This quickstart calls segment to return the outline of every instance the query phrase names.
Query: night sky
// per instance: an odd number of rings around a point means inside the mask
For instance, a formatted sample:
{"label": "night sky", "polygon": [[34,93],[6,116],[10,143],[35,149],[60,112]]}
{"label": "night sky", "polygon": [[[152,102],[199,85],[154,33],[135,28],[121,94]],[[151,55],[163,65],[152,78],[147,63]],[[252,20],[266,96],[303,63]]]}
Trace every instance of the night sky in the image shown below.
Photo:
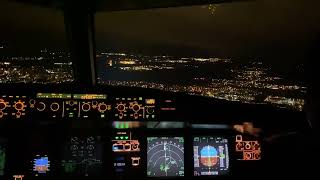
{"label": "night sky", "polygon": [[[213,15],[207,6],[200,6],[160,9],[116,12],[99,12],[96,16],[96,34],[97,48],[118,51],[153,54],[186,55],[206,55],[228,57],[258,58],[276,62],[280,59],[286,58],[294,62],[303,60],[320,29],[320,10],[319,12],[320,2],[312,0],[258,0],[253,2],[222,4],[218,5]],[[34,7],[28,5],[5,2],[1,0],[0,5],[0,41],[25,50],[47,47],[52,48],[65,48],[66,44],[62,12],[54,9]]]}

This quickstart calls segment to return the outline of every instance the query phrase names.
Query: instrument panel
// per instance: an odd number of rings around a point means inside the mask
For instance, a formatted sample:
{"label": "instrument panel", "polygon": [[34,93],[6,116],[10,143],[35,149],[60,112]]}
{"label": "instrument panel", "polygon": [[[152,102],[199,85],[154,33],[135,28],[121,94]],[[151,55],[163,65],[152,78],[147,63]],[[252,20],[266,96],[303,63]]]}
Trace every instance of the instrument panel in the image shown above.
{"label": "instrument panel", "polygon": [[[188,135],[181,135],[184,129],[176,130],[180,136],[175,136],[172,130],[152,133],[150,132],[145,133],[142,129],[112,129],[110,135],[96,135],[92,134],[88,135],[71,134],[64,138],[57,137],[55,143],[48,139],[36,145],[47,146],[53,142],[55,148],[46,148],[36,152],[32,144],[26,145],[25,149],[34,149],[22,153],[25,157],[13,155],[6,157],[6,141],[0,141],[0,176],[11,177],[22,176],[27,179],[32,179],[36,177],[91,177],[110,177],[122,179],[129,179],[133,176],[141,178],[166,178],[189,177],[196,177],[200,176],[213,177],[231,176],[235,167],[239,168],[237,162],[245,162],[244,159],[237,159],[237,154],[238,138],[225,132],[225,135],[218,135],[214,133],[202,133],[203,135],[196,135],[199,133],[192,133]],[[20,165],[14,171],[10,171],[11,167],[6,167],[10,162],[12,166]],[[261,159],[252,159],[248,162],[258,161]],[[146,136],[141,136],[144,132]],[[257,165],[255,162],[252,167]]]}
{"label": "instrument panel", "polygon": [[31,112],[46,115],[50,114],[50,118],[90,118],[88,117],[95,118],[100,118],[102,119],[107,118],[107,112],[111,110],[111,105],[107,103],[107,95],[91,94],[64,94],[42,93],[37,93],[36,99],[30,99],[29,103]]}
{"label": "instrument panel", "polygon": [[24,117],[26,114],[26,110],[27,106],[26,101],[26,96],[11,96],[3,95],[1,99],[0,97],[0,118],[10,117],[19,118]]}
{"label": "instrument panel", "polygon": [[103,153],[102,149],[103,144],[101,136],[72,136],[68,137],[66,143],[64,144],[62,156],[60,165],[61,163],[62,174],[69,176],[69,175],[76,176],[92,176],[99,175],[103,171],[102,167],[103,159]]}
{"label": "instrument panel", "polygon": [[136,97],[109,97],[105,94],[79,94],[57,93],[37,93],[33,96],[22,96],[0,95],[0,119],[23,119],[29,116],[42,116],[51,119],[85,119],[89,118],[94,119],[108,119],[114,121],[118,120],[121,121],[133,121],[156,120],[159,115],[159,111],[166,111],[159,107],[157,102],[162,100],[151,98],[145,98],[140,96]]}
{"label": "instrument panel", "polygon": [[[135,176],[145,178],[211,177],[230,176],[243,173],[241,170],[257,172],[258,164],[264,160],[262,142],[255,136],[248,138],[241,132],[233,130],[232,126],[251,119],[237,112],[231,115],[222,113],[220,106],[207,103],[206,99],[195,100],[188,96],[175,96],[164,94],[140,93],[136,92],[129,95],[125,93],[109,93],[109,91],[100,91],[108,93],[96,93],[99,91],[87,91],[72,93],[53,93],[43,90],[38,92],[13,95],[9,91],[0,95],[0,176],[9,177],[9,179],[20,178],[27,180],[31,177],[65,176],[70,177],[95,176],[112,177],[122,179],[129,179]],[[225,121],[234,118],[239,118],[239,121],[229,122]],[[209,111],[216,112],[217,116],[210,116]],[[33,141],[41,141],[33,145]]]}

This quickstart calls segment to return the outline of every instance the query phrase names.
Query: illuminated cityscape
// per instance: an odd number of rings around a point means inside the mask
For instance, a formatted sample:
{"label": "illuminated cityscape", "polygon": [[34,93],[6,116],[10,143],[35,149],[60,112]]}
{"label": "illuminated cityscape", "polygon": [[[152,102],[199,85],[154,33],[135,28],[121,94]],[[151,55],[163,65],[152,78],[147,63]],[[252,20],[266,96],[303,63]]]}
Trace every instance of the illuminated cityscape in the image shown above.
{"label": "illuminated cityscape", "polygon": [[49,51],[46,49],[39,51],[38,55],[30,56],[0,56],[0,83],[44,83],[42,84],[51,83],[67,83],[73,81],[73,74],[72,63],[68,54],[62,51]]}
{"label": "illuminated cityscape", "polygon": [[304,99],[307,88],[300,83],[290,82],[283,77],[274,73],[271,68],[256,60],[246,63],[238,63],[229,58],[174,57],[170,56],[154,56],[132,55],[127,55],[123,53],[108,53],[102,52],[97,55],[97,65],[100,83],[110,85],[149,88],[175,92],[184,92],[193,95],[197,95],[233,101],[239,101],[244,103],[271,104],[281,107],[302,111],[304,106]]}
{"label": "illuminated cityscape", "polygon": [[[241,63],[229,58],[205,57],[207,58],[197,57],[150,56],[119,53],[97,52],[97,67],[98,79],[101,84],[109,85],[137,87],[158,89],[166,91],[179,92],[183,92],[192,95],[196,95],[246,103],[267,104],[271,104],[281,107],[302,111],[304,106],[304,99],[307,88],[303,83],[289,80],[279,74],[273,72],[271,67],[265,65],[258,60],[249,61],[245,63]],[[34,56],[5,56],[1,57],[0,66],[0,83],[69,83],[73,81],[73,71],[72,64],[69,53],[44,49]]]}

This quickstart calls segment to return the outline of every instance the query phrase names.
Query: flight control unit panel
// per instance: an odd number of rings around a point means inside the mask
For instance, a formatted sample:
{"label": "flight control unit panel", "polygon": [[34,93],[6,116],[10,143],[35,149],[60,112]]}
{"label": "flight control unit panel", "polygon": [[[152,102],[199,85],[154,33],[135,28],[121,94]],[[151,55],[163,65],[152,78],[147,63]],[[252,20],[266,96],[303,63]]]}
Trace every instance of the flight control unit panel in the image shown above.
{"label": "flight control unit panel", "polygon": [[127,97],[110,97],[105,94],[78,94],[56,93],[37,93],[32,96],[20,95],[0,95],[0,120],[9,119],[24,119],[29,117],[40,116],[46,117],[48,119],[84,119],[88,118],[95,119],[103,119],[125,121],[156,120],[160,112],[169,111],[175,111],[174,101],[170,99],[157,99],[154,97],[143,97],[139,96]]}

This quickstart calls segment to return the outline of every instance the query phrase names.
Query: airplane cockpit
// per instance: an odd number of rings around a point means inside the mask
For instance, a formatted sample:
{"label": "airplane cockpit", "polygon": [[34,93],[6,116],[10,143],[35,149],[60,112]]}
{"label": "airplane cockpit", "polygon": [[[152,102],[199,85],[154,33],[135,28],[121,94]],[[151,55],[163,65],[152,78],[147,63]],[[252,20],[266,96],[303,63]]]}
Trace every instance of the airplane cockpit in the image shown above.
{"label": "airplane cockpit", "polygon": [[[221,47],[237,47],[236,35],[223,32],[223,27],[250,26],[250,14],[260,13],[261,9],[255,10],[237,19],[237,14],[245,13],[243,9],[254,7],[264,7],[275,8],[274,13],[285,13],[286,4],[274,1],[272,7],[267,1],[223,0],[97,0],[93,1],[35,0],[15,0],[0,3],[0,11],[14,14],[8,7],[32,9],[24,12],[32,15],[27,23],[42,21],[49,27],[35,30],[34,42],[28,42],[30,47],[37,42],[44,42],[57,38],[53,33],[46,39],[35,37],[45,31],[60,25],[66,37],[67,53],[42,47],[39,55],[17,55],[6,37],[0,40],[0,97],[0,180],[27,180],[64,178],[69,179],[233,179],[241,178],[252,179],[263,178],[288,177],[317,175],[317,163],[319,159],[319,146],[317,142],[318,102],[316,82],[307,74],[314,71],[302,71],[302,76],[308,78],[308,83],[289,84],[286,80],[286,76],[279,76],[267,66],[258,60],[251,60],[247,62],[233,61],[233,57],[211,57],[204,48],[209,52],[221,50],[214,41],[221,43]],[[23,40],[18,33],[26,29],[13,23],[22,23],[25,17],[13,17],[14,21],[6,26],[8,36],[16,36],[15,41]],[[45,16],[47,11],[59,12],[61,23],[57,25],[58,18],[48,18],[33,14],[38,7]],[[289,82],[301,79],[297,72],[303,67],[299,64],[295,70],[285,72],[294,76]],[[242,27],[243,33],[259,38],[258,33]],[[209,20],[213,25],[206,29],[200,24]],[[138,51],[132,52],[121,52],[124,46]],[[178,48],[163,48],[167,45],[185,45]],[[241,45],[254,43],[240,38]],[[103,48],[105,41],[110,41],[107,50]],[[261,51],[269,52],[274,47],[269,47]],[[205,44],[203,49],[198,49],[199,43]],[[142,54],[144,47],[149,54]],[[191,26],[191,20],[199,27]],[[205,41],[207,33],[213,33]],[[109,31],[108,37],[101,33]],[[146,45],[149,40],[156,43]],[[225,25],[222,21],[233,22]],[[234,3],[240,6],[233,9]],[[272,24],[266,17],[266,23]],[[273,52],[281,58],[279,52]],[[270,38],[267,31],[262,31]],[[117,32],[125,32],[122,36]],[[277,3],[282,7],[277,9]],[[158,55],[155,49],[160,49]],[[52,68],[46,68],[52,63]],[[130,41],[124,41],[127,37]],[[246,53],[252,52],[246,49]]]}

